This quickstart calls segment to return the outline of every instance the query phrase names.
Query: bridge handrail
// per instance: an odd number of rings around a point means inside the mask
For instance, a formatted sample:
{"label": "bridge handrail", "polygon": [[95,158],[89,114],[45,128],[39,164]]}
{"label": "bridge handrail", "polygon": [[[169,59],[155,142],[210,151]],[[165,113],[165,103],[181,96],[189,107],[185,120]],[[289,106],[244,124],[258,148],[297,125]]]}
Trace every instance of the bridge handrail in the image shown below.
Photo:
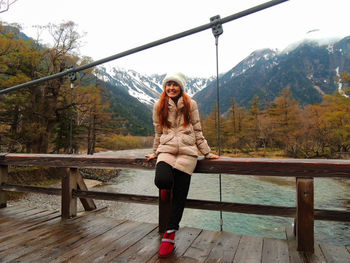
{"label": "bridge handrail", "polygon": [[[77,199],[78,197],[87,211],[96,209],[93,199],[96,199],[159,205],[159,231],[165,230],[167,219],[169,215],[170,201],[164,202],[155,196],[89,191],[77,169],[84,167],[145,169],[155,169],[155,160],[147,162],[146,158],[122,158],[110,156],[95,155],[35,154],[2,153],[0,157],[0,207],[6,207],[6,192],[10,191],[43,193],[62,196],[62,218],[69,218],[77,215]],[[350,160],[310,159],[276,159],[254,158],[236,158],[222,157],[218,159],[206,159],[200,158],[194,173],[204,173],[264,176],[296,177],[296,207],[289,207],[254,204],[245,204],[204,200],[198,200],[188,199],[186,208],[264,215],[278,216],[295,218],[295,233],[297,237],[297,250],[314,253],[314,220],[326,220],[350,222],[350,212],[345,211],[314,209],[314,178],[350,178]],[[56,188],[7,184],[8,166],[15,166],[58,167],[62,177],[62,189]]]}
{"label": "bridge handrail", "polygon": [[[200,157],[194,173],[216,173],[262,176],[300,177],[308,178],[327,177],[331,177],[350,178],[350,160],[336,159],[280,159],[258,158],[235,158],[222,156],[220,159],[212,159],[210,160]],[[129,168],[140,169],[154,169],[155,165],[155,161],[147,162],[146,158],[123,158],[110,156],[96,155],[81,155],[59,154],[32,154],[10,153],[8,154],[0,154],[0,165],[33,166],[68,167],[73,167],[77,168],[82,167]]]}

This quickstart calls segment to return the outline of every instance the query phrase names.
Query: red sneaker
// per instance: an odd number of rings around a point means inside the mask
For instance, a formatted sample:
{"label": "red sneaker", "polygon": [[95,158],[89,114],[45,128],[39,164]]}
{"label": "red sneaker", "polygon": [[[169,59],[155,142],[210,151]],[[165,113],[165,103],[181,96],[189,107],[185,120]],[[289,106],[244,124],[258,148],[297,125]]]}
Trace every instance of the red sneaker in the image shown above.
{"label": "red sneaker", "polygon": [[160,194],[161,201],[166,202],[168,202],[170,198],[170,190],[165,189],[161,189]]}
{"label": "red sneaker", "polygon": [[158,254],[160,258],[164,258],[170,256],[174,250],[175,242],[174,240],[175,236],[175,231],[170,233],[165,232],[164,236],[163,236],[161,245],[160,246]]}

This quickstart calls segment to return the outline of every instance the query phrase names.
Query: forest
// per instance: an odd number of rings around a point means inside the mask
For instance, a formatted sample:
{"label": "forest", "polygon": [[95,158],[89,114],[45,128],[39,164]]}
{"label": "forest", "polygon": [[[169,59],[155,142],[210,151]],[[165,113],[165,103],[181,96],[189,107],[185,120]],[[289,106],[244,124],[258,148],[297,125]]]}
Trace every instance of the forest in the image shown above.
{"label": "forest", "polygon": [[[122,117],[115,108],[117,101],[113,100],[112,92],[99,79],[98,69],[90,69],[79,73],[79,77],[72,86],[68,79],[64,77],[48,81],[34,87],[26,88],[1,95],[0,104],[0,152],[49,153],[85,153],[92,154],[100,149],[118,150],[122,149],[152,147],[152,137],[136,136],[138,133],[151,134],[150,130],[142,131],[143,125],[130,124],[130,118]],[[349,158],[350,146],[350,103],[349,90],[344,94],[335,93],[331,95],[325,95],[321,103],[301,107],[293,97],[290,90],[286,89],[281,92],[280,96],[267,105],[263,105],[256,96],[248,108],[239,107],[232,97],[230,112],[220,118],[220,139],[223,154],[238,156],[278,156],[298,158]],[[18,25],[8,25],[0,24],[0,90],[35,79],[61,72],[72,66],[76,67],[91,62],[91,58],[78,56],[83,35],[77,32],[77,27],[72,21],[58,25],[50,24],[44,27],[39,27],[37,40],[27,38],[22,34]],[[204,134],[213,150],[217,150],[217,111],[214,106],[211,114],[202,117],[202,122]],[[44,31],[51,36],[52,42],[50,46],[39,43],[40,35]],[[345,84],[350,84],[350,75],[342,72],[340,81]]]}
{"label": "forest", "polygon": [[[134,131],[128,127],[128,119],[120,117],[116,109],[121,109],[117,103],[111,91],[105,87],[103,82],[98,79],[98,69],[90,69],[78,73],[79,77],[72,86],[67,77],[57,78],[29,88],[25,88],[1,95],[0,106],[0,152],[52,153],[78,153],[84,151],[92,155],[98,147],[107,146],[112,149],[120,149],[132,147],[143,147],[145,142],[144,138],[125,136]],[[91,58],[78,56],[79,49],[83,35],[78,33],[76,24],[72,22],[67,22],[59,25],[50,24],[43,27],[38,27],[38,40],[31,39],[22,34],[18,25],[0,25],[0,89],[5,89],[32,80],[64,71],[73,66],[77,67],[91,62]],[[40,36],[44,33],[49,33],[53,43],[49,46],[40,43]]]}
{"label": "forest", "polygon": [[[253,100],[249,108],[238,107],[233,97],[230,110],[226,117],[220,117],[220,143],[222,151],[225,155],[236,156],[249,156],[307,158],[350,158],[350,96],[349,98],[350,88],[343,95],[337,91],[331,95],[325,95],[322,103],[301,107],[293,97],[289,89],[284,89],[276,99],[264,107],[257,96]],[[218,149],[218,120],[216,107],[213,107],[212,113],[202,120],[203,130],[209,144]],[[350,74],[341,73],[341,83],[350,83]]]}

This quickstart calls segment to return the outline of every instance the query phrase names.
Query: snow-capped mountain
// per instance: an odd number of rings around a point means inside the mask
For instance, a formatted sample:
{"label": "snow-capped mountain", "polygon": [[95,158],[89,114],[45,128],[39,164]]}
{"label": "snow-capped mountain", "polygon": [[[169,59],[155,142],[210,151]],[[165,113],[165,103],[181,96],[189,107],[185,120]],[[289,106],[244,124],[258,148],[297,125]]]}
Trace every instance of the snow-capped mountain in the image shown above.
{"label": "snow-capped mountain", "polygon": [[[315,41],[307,41],[301,42],[286,50],[281,52],[269,49],[255,51],[250,55],[229,71],[220,77],[220,98],[221,112],[226,113],[232,104],[232,97],[237,104],[244,107],[249,107],[254,96],[258,96],[261,103],[266,104],[277,98],[283,89],[288,88],[291,92],[296,100],[302,105],[312,104],[321,102],[325,94],[331,94],[337,90],[346,97],[344,91],[347,87],[346,83],[339,82],[339,78],[342,72],[350,73],[350,37],[346,37],[330,44],[321,44]],[[197,93],[194,98],[198,103],[201,113],[206,114],[210,113],[216,100],[216,84],[211,84],[205,89]]]}
{"label": "snow-capped mountain", "polygon": [[[277,50],[265,49],[255,51],[230,70],[220,76],[221,111],[226,113],[232,102],[232,97],[241,106],[248,107],[254,96],[258,96],[262,103],[268,103],[274,100],[284,88],[289,88],[295,98],[302,105],[312,104],[320,102],[325,94],[330,94],[337,90],[342,93],[347,86],[337,80],[342,72],[350,72],[350,36],[323,46],[315,41],[303,41],[279,53]],[[135,71],[114,68],[108,69],[101,67],[100,71],[105,81],[117,88],[124,90],[131,96],[136,98],[150,109],[158,99],[162,90],[162,82],[165,76],[156,74],[149,76],[141,74]],[[209,79],[201,78],[188,78],[186,92],[198,102],[202,114],[209,114],[216,100],[216,82],[214,77]]]}
{"label": "snow-capped mountain", "polygon": [[228,72],[229,73],[226,74],[231,76],[231,78],[237,77],[242,74],[244,73],[251,68],[252,68],[258,64],[256,63],[264,63],[268,62],[266,65],[266,69],[270,68],[278,64],[278,56],[277,51],[269,49],[261,49],[263,50],[258,50],[251,53],[248,57],[243,60]]}
{"label": "snow-capped mountain", "polygon": [[[161,75],[154,74],[150,76],[141,74],[133,70],[128,70],[115,68],[107,69],[104,67],[100,67],[99,71],[102,76],[103,80],[126,91],[130,95],[136,98],[141,102],[151,108],[153,107],[154,103],[158,100],[163,89],[162,86],[162,82],[165,77],[165,74]],[[204,88],[214,79],[210,78],[208,79],[204,78],[187,78],[187,88],[186,93],[191,97]]]}

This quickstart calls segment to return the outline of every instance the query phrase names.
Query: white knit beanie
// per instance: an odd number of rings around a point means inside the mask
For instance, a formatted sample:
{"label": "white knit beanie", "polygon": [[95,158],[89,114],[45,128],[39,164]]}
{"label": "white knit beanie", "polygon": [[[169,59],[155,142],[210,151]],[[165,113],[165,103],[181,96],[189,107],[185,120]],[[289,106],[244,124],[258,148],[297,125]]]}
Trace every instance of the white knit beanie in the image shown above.
{"label": "white knit beanie", "polygon": [[179,72],[174,73],[168,74],[167,74],[164,80],[163,81],[163,89],[165,89],[166,82],[173,81],[179,84],[181,88],[182,91],[185,91],[186,89],[186,82],[187,80],[185,75]]}

